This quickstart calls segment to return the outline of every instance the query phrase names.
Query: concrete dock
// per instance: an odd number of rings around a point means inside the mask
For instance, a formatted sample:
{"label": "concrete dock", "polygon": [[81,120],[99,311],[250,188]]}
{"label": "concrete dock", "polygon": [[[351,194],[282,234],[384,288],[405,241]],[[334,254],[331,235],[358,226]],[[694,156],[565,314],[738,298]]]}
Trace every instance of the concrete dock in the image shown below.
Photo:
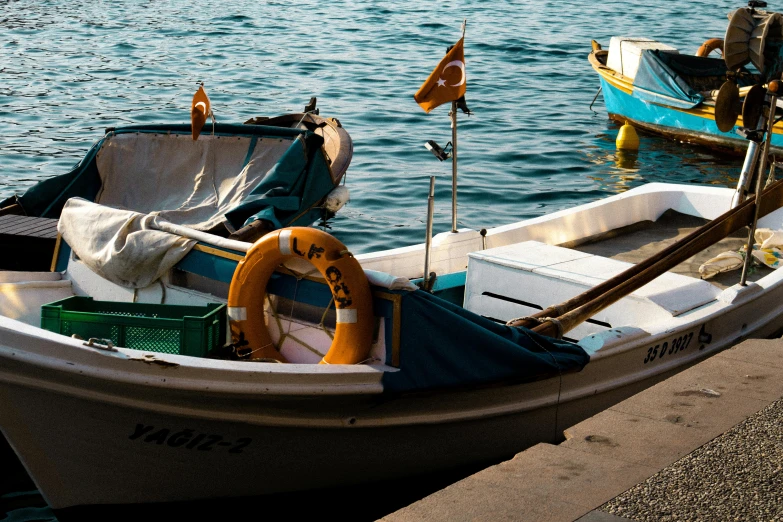
{"label": "concrete dock", "polygon": [[603,522],[679,520],[783,520],[783,340],[747,340],[688,369],[566,430],[566,441],[558,445],[539,444],[502,463],[476,473],[382,519],[387,522],[430,521],[556,521]]}

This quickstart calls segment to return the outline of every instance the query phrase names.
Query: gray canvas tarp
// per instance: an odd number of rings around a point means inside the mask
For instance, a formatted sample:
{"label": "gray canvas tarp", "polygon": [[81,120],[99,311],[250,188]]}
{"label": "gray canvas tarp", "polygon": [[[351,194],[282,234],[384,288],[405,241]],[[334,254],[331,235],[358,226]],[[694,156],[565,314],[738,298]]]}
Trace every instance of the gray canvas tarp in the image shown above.
{"label": "gray canvas tarp", "polygon": [[143,288],[153,283],[185,256],[197,241],[158,230],[153,226],[156,216],[99,205],[80,198],[71,198],[65,203],[58,226],[58,231],[77,256],[92,270],[106,279],[121,286],[133,288]]}

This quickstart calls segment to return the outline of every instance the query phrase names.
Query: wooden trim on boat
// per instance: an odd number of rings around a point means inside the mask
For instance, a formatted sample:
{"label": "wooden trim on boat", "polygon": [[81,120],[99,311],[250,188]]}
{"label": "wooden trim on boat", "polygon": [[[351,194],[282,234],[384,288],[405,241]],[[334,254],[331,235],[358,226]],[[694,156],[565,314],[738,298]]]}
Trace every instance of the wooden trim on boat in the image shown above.
{"label": "wooden trim on boat", "polygon": [[380,299],[391,301],[393,305],[392,330],[392,344],[391,351],[392,357],[391,366],[399,369],[400,363],[400,348],[401,326],[401,302],[402,296],[398,294],[392,294],[380,291],[374,291],[373,296]]}
{"label": "wooden trim on boat", "polygon": [[[596,72],[608,82],[625,93],[631,95],[633,88],[633,80],[625,75],[610,68],[604,64],[608,56],[608,51],[604,50],[597,50],[591,52],[588,57],[589,62]],[[599,59],[599,55],[604,60]]]}
{"label": "wooden trim on boat", "polygon": [[[237,254],[212,247],[204,245],[196,244],[192,249],[219,257],[237,261],[242,261],[245,256],[243,255]],[[59,240],[59,234],[58,236],[58,242]]]}
{"label": "wooden trim on boat", "polygon": [[51,272],[55,272],[60,249],[62,240],[60,232],[58,232],[56,237],[50,269]]}

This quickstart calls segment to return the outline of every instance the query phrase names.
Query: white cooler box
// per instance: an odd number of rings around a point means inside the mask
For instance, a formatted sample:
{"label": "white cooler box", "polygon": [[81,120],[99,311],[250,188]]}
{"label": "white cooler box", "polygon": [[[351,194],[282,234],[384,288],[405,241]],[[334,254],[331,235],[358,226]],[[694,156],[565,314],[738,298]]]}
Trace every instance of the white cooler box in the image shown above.
{"label": "white cooler box", "polygon": [[677,49],[667,45],[648,38],[634,37],[612,37],[610,41],[610,47],[607,62],[608,67],[632,79],[635,78],[641,58],[641,54],[643,50],[661,50],[672,53],[679,54]]}

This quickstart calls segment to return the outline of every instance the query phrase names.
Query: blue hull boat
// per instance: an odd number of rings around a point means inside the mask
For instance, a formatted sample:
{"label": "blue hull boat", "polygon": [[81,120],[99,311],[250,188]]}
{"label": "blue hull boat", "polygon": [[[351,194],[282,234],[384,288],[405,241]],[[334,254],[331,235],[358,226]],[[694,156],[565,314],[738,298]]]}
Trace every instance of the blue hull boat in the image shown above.
{"label": "blue hull boat", "polygon": [[[715,99],[706,97],[701,103],[689,108],[678,107],[658,102],[651,102],[634,95],[634,80],[607,66],[608,50],[598,49],[592,51],[589,56],[590,63],[599,76],[602,92],[609,118],[620,123],[629,123],[642,130],[667,137],[682,142],[698,144],[721,150],[745,153],[748,141],[736,131],[743,126],[742,115],[739,116],[733,129],[728,132],[720,132],[715,121]],[[783,151],[783,124],[779,123],[773,127],[772,150],[778,152]],[[717,91],[726,78],[716,75],[711,78],[712,82],[705,91]],[[720,61],[712,58],[702,58],[713,63]],[[688,59],[701,57],[687,56]]]}
{"label": "blue hull boat", "polygon": [[[593,40],[593,49],[588,58],[593,69],[598,73],[607,111],[611,119],[683,142],[696,143],[718,149],[741,152],[747,149],[746,131],[756,131],[758,118],[765,102],[761,87],[774,80],[780,80],[783,69],[783,14],[757,10],[758,3],[750,2],[748,7],[731,12],[725,38],[708,39],[694,55],[680,53],[678,49],[648,38],[628,37],[612,37],[608,51]],[[783,151],[783,123],[777,122],[773,127],[771,146],[773,152]],[[709,56],[712,51],[720,51],[723,55],[718,58]]]}

